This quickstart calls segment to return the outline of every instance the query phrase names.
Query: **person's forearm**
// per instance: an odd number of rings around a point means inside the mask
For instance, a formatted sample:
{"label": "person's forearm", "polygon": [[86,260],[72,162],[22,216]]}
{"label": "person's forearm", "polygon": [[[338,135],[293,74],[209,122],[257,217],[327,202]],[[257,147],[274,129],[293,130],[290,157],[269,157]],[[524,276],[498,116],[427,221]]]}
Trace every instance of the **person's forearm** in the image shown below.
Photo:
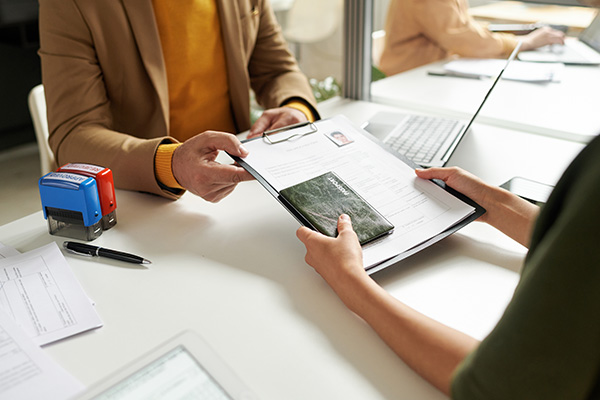
{"label": "person's forearm", "polygon": [[393,351],[409,366],[445,394],[449,394],[453,372],[466,355],[478,345],[478,341],[471,337],[446,326],[425,316],[402,303],[393,297],[368,277],[359,278],[351,285],[347,283],[337,285],[337,293],[348,307],[367,322]]}
{"label": "person's forearm", "polygon": [[501,188],[490,185],[485,198],[481,205],[487,210],[487,215],[485,221],[524,246],[528,247],[534,224],[539,212],[539,207]]}

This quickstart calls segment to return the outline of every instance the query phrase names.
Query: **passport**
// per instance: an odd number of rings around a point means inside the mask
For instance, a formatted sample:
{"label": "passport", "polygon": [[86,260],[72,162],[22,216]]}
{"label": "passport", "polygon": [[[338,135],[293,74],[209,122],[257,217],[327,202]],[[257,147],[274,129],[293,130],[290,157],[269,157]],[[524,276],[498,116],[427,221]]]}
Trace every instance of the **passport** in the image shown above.
{"label": "passport", "polygon": [[298,213],[316,230],[328,236],[337,237],[337,222],[340,215],[344,213],[350,216],[352,224],[361,245],[381,237],[392,232],[394,226],[380,213],[358,194],[345,182],[332,171],[284,189],[280,191],[280,195],[288,205]]}

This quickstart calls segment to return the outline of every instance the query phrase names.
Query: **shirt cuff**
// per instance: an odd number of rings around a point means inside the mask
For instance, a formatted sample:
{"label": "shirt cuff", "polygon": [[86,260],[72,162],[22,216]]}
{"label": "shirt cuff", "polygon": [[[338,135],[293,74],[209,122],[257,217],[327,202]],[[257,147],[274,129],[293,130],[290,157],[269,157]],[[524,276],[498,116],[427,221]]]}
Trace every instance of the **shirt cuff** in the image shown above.
{"label": "shirt cuff", "polygon": [[176,148],[182,144],[180,143],[173,143],[171,144],[162,144],[158,146],[155,156],[155,161],[154,165],[155,175],[158,181],[162,184],[170,188],[177,189],[184,189],[177,181],[172,172],[172,160],[173,154]]}
{"label": "shirt cuff", "polygon": [[305,104],[299,100],[292,100],[282,106],[293,108],[302,112],[307,117],[308,121],[313,122],[315,122],[316,118],[311,109]]}

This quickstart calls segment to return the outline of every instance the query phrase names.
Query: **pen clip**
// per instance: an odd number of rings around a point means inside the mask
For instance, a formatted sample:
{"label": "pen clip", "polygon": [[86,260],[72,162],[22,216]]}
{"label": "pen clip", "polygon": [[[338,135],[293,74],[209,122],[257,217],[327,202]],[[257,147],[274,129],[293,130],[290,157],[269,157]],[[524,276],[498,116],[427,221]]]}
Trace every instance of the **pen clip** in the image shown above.
{"label": "pen clip", "polygon": [[92,257],[94,256],[88,253],[84,253],[76,251],[71,249],[65,248],[67,251],[67,252],[83,256]]}
{"label": "pen clip", "polygon": [[67,244],[69,242],[63,242],[63,247],[67,252],[83,256],[92,257],[93,257],[93,255],[89,253],[80,252],[69,248],[68,249]]}

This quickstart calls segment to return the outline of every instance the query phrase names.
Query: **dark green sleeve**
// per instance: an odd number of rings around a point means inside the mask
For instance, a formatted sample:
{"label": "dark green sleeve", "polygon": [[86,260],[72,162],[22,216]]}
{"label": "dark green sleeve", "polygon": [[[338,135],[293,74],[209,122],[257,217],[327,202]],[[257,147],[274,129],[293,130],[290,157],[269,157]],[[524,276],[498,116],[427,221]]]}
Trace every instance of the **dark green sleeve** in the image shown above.
{"label": "dark green sleeve", "polygon": [[525,262],[521,279],[512,300],[496,327],[474,352],[468,356],[455,373],[452,385],[452,398],[457,400],[470,399],[518,399],[570,400],[600,398],[600,269],[600,140],[596,139],[578,157],[565,173],[538,219],[530,250]]}

